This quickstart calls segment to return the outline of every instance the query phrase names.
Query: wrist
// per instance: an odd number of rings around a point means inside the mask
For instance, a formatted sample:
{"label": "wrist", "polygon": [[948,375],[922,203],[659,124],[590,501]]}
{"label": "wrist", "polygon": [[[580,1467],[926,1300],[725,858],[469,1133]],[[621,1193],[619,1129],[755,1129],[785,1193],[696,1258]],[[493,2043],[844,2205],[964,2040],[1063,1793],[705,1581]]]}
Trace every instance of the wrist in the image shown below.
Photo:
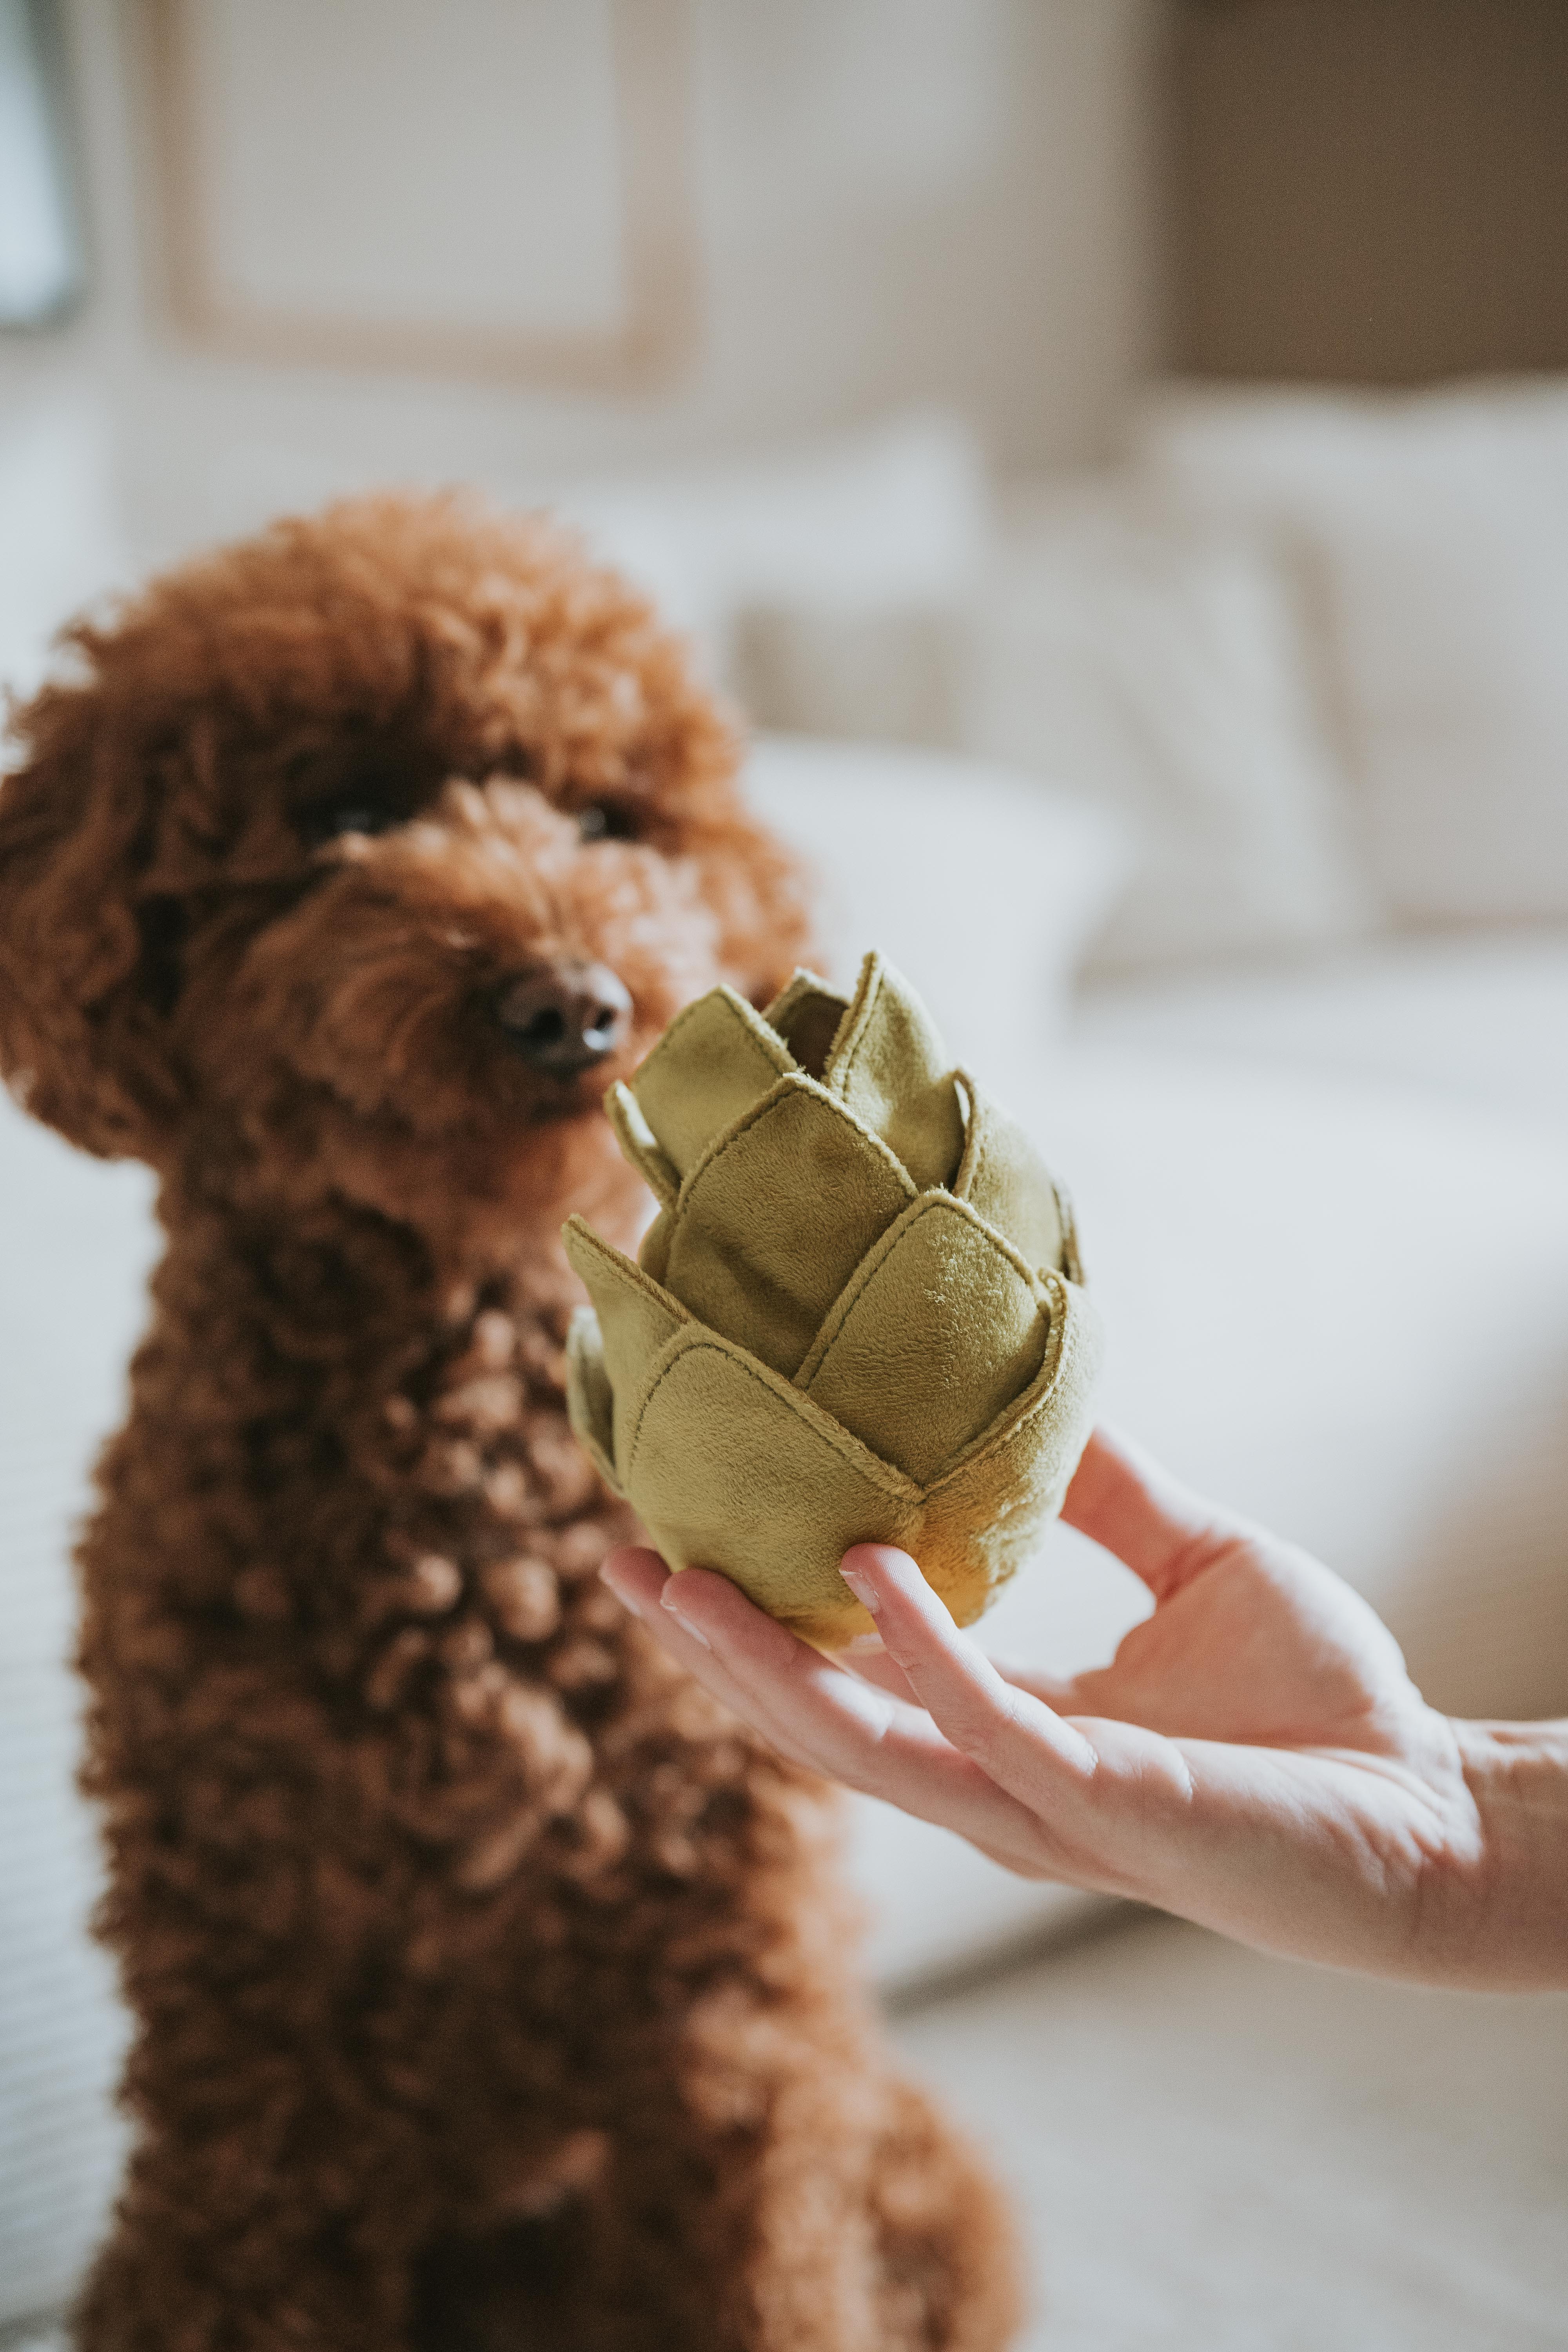
{"label": "wrist", "polygon": [[1568,1986],[1568,1720],[1516,1723],[1454,1720],[1451,1727],[1479,1827],[1479,1857],[1472,1885],[1474,1915],[1466,1941],[1473,1957],[1462,1974],[1472,1983],[1503,1990]]}

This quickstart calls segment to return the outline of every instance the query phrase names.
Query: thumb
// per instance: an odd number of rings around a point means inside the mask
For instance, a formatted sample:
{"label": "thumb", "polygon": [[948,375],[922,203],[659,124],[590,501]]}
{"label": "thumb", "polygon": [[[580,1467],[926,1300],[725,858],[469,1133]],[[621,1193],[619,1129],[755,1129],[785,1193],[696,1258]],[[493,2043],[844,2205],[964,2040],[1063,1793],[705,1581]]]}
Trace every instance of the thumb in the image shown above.
{"label": "thumb", "polygon": [[1226,1549],[1255,1532],[1241,1519],[1193,1493],[1125,1433],[1105,1423],[1092,1433],[1063,1506],[1061,1519],[1121,1560],[1163,1601],[1180,1590]]}

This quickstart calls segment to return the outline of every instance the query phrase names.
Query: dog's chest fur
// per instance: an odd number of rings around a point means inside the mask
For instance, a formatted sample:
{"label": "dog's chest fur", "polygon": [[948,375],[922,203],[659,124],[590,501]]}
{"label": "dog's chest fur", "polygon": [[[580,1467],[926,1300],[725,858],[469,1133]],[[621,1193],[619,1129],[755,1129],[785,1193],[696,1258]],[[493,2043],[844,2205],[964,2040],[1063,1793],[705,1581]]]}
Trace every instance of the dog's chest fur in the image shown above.
{"label": "dog's chest fur", "polygon": [[[759,1759],[710,1702],[675,1677],[596,1578],[605,1549],[633,1532],[571,1439],[562,1395],[570,1281],[553,1255],[444,1284],[413,1235],[372,1216],[336,1212],[269,1224],[186,1193],[168,1203],[172,1246],[153,1282],[154,1322],[132,1369],[132,1416],[100,1465],[103,1507],[84,1544],[83,1664],[96,1694],[88,1784],[117,1808],[135,1783],[156,1778],[185,1848],[208,1854],[208,1898],[231,1906],[235,1930],[300,1938],[321,1951],[366,1939],[418,1974],[485,1945],[558,1937],[565,1910],[622,1901],[652,1870],[670,1895],[685,1881],[728,1882]],[[247,1857],[227,1884],[210,1865],[226,1843]]]}

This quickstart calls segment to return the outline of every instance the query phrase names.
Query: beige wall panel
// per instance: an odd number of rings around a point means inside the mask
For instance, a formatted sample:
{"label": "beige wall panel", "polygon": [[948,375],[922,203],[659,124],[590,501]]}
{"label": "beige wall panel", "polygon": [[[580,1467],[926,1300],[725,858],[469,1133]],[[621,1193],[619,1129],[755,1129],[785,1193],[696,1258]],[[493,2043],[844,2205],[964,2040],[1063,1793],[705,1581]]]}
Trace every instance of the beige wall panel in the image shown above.
{"label": "beige wall panel", "polygon": [[689,40],[684,0],[146,0],[146,58],[158,193],[157,236],[164,285],[178,325],[199,343],[257,359],[416,368],[589,383],[637,382],[676,362],[692,333],[697,227],[689,196]]}
{"label": "beige wall panel", "polygon": [[1568,366],[1568,8],[1562,0],[1180,0],[1174,28],[1171,101],[1171,339],[1175,362],[1193,374],[1258,379],[1326,379],[1395,385],[1471,373]]}

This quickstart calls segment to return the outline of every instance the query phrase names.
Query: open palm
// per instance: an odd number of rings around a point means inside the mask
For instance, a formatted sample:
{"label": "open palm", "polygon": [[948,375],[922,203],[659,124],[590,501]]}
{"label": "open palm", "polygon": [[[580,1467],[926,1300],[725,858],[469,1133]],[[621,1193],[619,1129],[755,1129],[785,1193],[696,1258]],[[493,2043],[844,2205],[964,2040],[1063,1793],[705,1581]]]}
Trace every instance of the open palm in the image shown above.
{"label": "open palm", "polygon": [[1496,1982],[1497,1959],[1485,1949],[1489,1856],[1459,1730],[1421,1700],[1390,1633],[1352,1591],[1304,1552],[1193,1496],[1124,1440],[1102,1431],[1090,1442],[1063,1516],[1142,1576],[1156,1602],[1106,1667],[1066,1680],[990,1660],[953,1623],[906,1554],[865,1545],[846,1555],[845,1575],[876,1616],[883,1645],[829,1663],[756,1609],[725,1578],[696,1570],[670,1579],[655,1553],[622,1552],[606,1566],[611,1584],[708,1686],[788,1756],[959,1832],[1015,1871],[1147,1900],[1264,1948],[1398,1974]]}

